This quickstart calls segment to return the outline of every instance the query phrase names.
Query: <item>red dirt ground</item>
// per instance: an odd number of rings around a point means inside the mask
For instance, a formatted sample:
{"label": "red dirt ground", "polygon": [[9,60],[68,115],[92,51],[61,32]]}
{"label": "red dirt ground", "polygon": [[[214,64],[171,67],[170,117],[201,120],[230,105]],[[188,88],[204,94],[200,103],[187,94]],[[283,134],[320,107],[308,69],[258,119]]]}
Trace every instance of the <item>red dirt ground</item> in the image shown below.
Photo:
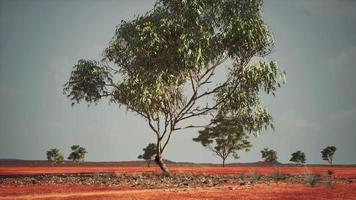
{"label": "red dirt ground", "polygon": [[293,184],[275,183],[270,185],[262,184],[258,184],[251,188],[242,188],[231,186],[227,187],[205,188],[173,189],[142,189],[142,190],[118,187],[81,186],[65,185],[48,185],[26,186],[17,187],[13,186],[0,187],[0,200],[41,199],[53,199],[78,200],[105,199],[112,200],[116,199],[121,200],[125,199],[152,200],[159,199],[166,200],[205,199],[217,199],[221,200],[240,199],[253,199],[251,200],[262,199],[266,200],[275,199],[325,199],[356,199],[356,183],[345,185],[335,185],[335,188],[330,189],[322,185],[313,188],[306,185],[298,184]]}
{"label": "red dirt ground", "polygon": [[[304,184],[273,183],[269,185],[265,184],[258,184],[249,188],[244,188],[234,185],[222,187],[206,188],[192,188],[186,189],[182,188],[154,189],[137,189],[129,187],[121,187],[70,185],[30,185],[26,186],[6,185],[0,185],[0,200],[35,199],[80,199],[84,200],[99,199],[119,200],[126,199],[148,200],[159,199],[176,200],[195,199],[217,199],[221,200],[240,199],[265,199],[263,200],[275,199],[356,199],[356,182],[349,184],[336,184],[334,188],[330,189],[323,184],[320,184],[314,188]],[[55,174],[71,173],[99,173],[108,172],[132,174],[146,172],[159,172],[159,168],[133,167],[110,167],[100,166],[94,167],[81,166],[77,167],[0,167],[0,176],[13,175]],[[242,173],[246,174],[250,174],[255,171],[265,175],[270,175],[276,173],[279,169],[282,173],[289,174],[304,174],[309,173],[325,175],[327,170],[332,168],[330,167],[308,167],[308,170],[301,167],[247,167],[228,167],[224,169],[220,167],[170,167],[172,173],[216,174],[233,175]],[[356,167],[333,167],[336,178],[356,178]]]}
{"label": "red dirt ground", "polygon": [[[306,167],[288,166],[262,166],[264,167],[256,166],[226,167],[225,168],[219,167],[198,167],[169,167],[171,173],[186,173],[201,174],[238,175],[242,173],[246,175],[252,174],[253,172],[257,172],[263,175],[272,175],[279,171],[284,174],[296,175],[301,174],[315,174],[326,175],[328,170],[331,169],[334,173],[334,178],[356,178],[356,167],[334,166],[336,167],[322,166],[304,168]],[[53,174],[64,174],[87,173],[109,173],[107,172],[126,174],[149,173],[160,173],[160,169],[157,167],[124,167],[89,166],[49,167],[39,167],[17,166],[15,167],[0,167],[0,176],[13,175],[30,175]]]}

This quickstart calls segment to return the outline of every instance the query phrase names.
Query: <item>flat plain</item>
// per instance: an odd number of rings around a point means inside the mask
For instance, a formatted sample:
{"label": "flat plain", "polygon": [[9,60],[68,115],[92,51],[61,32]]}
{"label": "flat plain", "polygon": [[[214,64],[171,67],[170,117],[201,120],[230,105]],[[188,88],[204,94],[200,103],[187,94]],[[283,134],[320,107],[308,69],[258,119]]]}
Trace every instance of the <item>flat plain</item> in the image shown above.
{"label": "flat plain", "polygon": [[[93,164],[53,166],[43,164],[31,166],[25,165],[0,165],[0,200],[21,199],[139,199],[147,200],[160,199],[217,199],[221,200],[236,199],[356,199],[356,166],[302,166],[280,165],[271,166],[263,165],[232,165],[224,168],[212,165],[170,165],[170,176],[162,175],[158,167],[147,167],[143,165],[116,165],[112,163],[97,163]],[[318,178],[317,182],[312,188],[308,179],[312,176]],[[327,173],[329,169],[333,172],[331,176]]]}

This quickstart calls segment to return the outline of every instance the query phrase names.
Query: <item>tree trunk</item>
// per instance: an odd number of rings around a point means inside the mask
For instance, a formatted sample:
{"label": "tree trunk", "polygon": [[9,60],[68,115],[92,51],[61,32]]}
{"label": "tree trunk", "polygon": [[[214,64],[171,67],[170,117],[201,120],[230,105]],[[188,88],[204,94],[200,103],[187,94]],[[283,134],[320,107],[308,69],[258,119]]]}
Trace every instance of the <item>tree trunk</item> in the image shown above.
{"label": "tree trunk", "polygon": [[222,162],[223,169],[225,166],[225,159],[223,159],[223,164]]}
{"label": "tree trunk", "polygon": [[148,160],[147,161],[146,160],[147,164],[148,169],[150,166],[150,161],[152,160]]}
{"label": "tree trunk", "polygon": [[160,168],[164,174],[169,174],[168,168],[167,167],[163,161],[162,156],[162,154],[160,145],[160,141],[158,141],[157,144],[157,150],[155,158],[155,162]]}
{"label": "tree trunk", "polygon": [[167,167],[163,161],[162,157],[160,157],[162,156],[157,154],[155,158],[155,161],[156,163],[160,168],[164,174],[169,174],[169,172]]}

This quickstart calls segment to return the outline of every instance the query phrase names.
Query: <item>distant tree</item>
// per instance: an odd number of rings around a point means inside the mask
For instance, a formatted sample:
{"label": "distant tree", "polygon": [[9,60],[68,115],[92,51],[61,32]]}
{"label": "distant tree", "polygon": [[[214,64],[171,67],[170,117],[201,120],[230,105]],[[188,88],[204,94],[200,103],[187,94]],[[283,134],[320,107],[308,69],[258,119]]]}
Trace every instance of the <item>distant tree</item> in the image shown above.
{"label": "distant tree", "polygon": [[292,157],[291,157],[290,161],[293,162],[301,164],[304,164],[306,160],[305,155],[305,153],[300,151],[300,150],[297,151],[291,154]]}
{"label": "distant tree", "polygon": [[147,162],[147,166],[150,167],[150,163],[153,158],[156,154],[156,144],[152,143],[149,143],[147,147],[143,148],[144,153],[143,154],[138,156],[138,159],[143,159]]}
{"label": "distant tree", "polygon": [[46,152],[47,158],[47,160],[52,162],[52,164],[57,164],[62,163],[64,162],[64,158],[59,149],[55,148],[53,149],[52,149]]}
{"label": "distant tree", "polygon": [[262,157],[263,158],[265,162],[269,162],[272,163],[277,161],[278,157],[277,158],[277,153],[276,151],[272,149],[265,148],[261,151]]}
{"label": "distant tree", "polygon": [[69,156],[68,159],[71,160],[76,163],[84,162],[85,155],[87,152],[85,148],[80,146],[81,145],[72,145],[71,148],[72,151]]}
{"label": "distant tree", "polygon": [[207,127],[203,130],[199,131],[199,135],[197,138],[193,138],[193,141],[202,143],[201,144],[205,147],[216,154],[216,155],[222,159],[222,166],[225,167],[225,161],[229,156],[233,156],[235,159],[239,159],[238,151],[243,150],[248,151],[251,146],[250,142],[248,141],[249,137],[241,126],[236,126],[236,122],[233,117],[220,116],[212,121],[211,125]]}
{"label": "distant tree", "polygon": [[[272,126],[272,118],[260,99],[262,92],[273,94],[284,81],[284,74],[275,62],[265,60],[274,46],[273,37],[262,17],[263,0],[220,0],[216,1],[196,0],[157,0],[152,10],[129,21],[124,21],[117,27],[114,37],[104,52],[101,61],[87,60],[80,59],[74,67],[69,79],[64,88],[64,93],[71,99],[73,104],[83,101],[96,104],[101,99],[107,98],[113,103],[125,106],[129,110],[144,118],[154,133],[157,145],[155,160],[163,172],[168,173],[168,169],[163,161],[163,153],[174,133],[179,130],[201,127],[195,120],[199,117],[205,117],[208,122],[220,112],[227,112],[241,119],[237,124],[246,130],[255,129],[261,129],[266,126]],[[224,76],[217,76],[217,71],[224,73]]]}
{"label": "distant tree", "polygon": [[322,159],[328,161],[331,166],[333,161],[333,156],[336,151],[337,150],[335,146],[328,146],[321,151],[322,157]]}

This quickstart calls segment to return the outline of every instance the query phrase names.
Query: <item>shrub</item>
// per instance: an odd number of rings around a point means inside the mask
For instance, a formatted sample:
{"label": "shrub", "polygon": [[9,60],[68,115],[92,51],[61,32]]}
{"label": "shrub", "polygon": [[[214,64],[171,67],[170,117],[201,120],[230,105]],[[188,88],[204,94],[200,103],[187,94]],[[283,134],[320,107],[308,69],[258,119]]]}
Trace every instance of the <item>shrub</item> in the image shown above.
{"label": "shrub", "polygon": [[254,171],[251,176],[251,178],[255,181],[256,181],[260,180],[261,176],[258,172]]}
{"label": "shrub", "polygon": [[334,173],[332,170],[328,170],[327,173],[330,178]]}
{"label": "shrub", "polygon": [[310,175],[308,178],[308,184],[312,187],[316,186],[317,183],[321,181],[321,176],[319,175]]}
{"label": "shrub", "polygon": [[286,176],[282,173],[280,169],[278,167],[278,169],[276,173],[272,175],[272,178],[277,181],[285,180],[286,178]]}

